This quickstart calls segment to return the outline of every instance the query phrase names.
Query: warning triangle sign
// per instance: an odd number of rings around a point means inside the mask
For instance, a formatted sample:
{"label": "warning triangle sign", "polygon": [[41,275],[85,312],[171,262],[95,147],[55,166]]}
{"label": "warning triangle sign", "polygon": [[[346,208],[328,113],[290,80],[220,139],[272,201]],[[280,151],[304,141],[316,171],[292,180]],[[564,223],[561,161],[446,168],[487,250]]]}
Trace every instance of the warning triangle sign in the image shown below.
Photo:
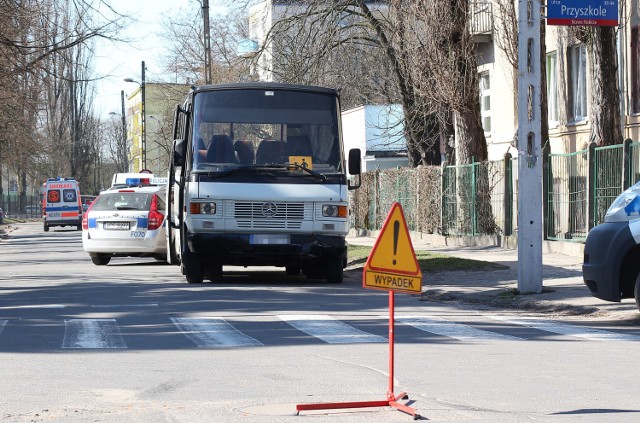
{"label": "warning triangle sign", "polygon": [[370,270],[402,275],[419,275],[421,272],[411,241],[408,229],[400,203],[394,202],[384,223],[381,231],[365,265],[364,271]]}

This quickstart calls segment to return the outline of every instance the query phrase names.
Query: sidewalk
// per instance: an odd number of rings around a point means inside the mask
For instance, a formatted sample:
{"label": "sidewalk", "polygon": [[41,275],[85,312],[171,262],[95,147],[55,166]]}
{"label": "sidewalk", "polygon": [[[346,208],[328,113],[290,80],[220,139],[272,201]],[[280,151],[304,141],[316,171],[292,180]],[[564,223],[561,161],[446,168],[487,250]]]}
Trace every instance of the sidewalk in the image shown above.
{"label": "sidewalk", "polygon": [[[571,316],[580,316],[610,320],[617,319],[640,319],[640,314],[633,299],[626,299],[619,303],[606,302],[592,296],[582,279],[582,257],[557,253],[543,253],[543,293],[537,294],[517,295],[518,281],[517,250],[493,246],[483,247],[449,247],[436,246],[420,240],[412,240],[414,250],[424,250],[436,252],[456,257],[493,262],[508,266],[506,270],[476,271],[461,271],[423,272],[423,297],[425,301],[454,301],[486,307]],[[356,245],[374,245],[376,238],[365,236],[348,236],[346,242]]]}

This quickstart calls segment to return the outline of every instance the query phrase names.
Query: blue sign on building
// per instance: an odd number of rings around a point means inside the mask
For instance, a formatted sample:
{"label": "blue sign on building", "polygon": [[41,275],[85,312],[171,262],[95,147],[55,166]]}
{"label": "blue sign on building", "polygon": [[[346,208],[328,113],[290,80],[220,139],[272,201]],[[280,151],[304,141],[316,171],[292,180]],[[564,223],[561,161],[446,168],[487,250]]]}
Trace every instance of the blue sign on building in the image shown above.
{"label": "blue sign on building", "polygon": [[618,26],[618,0],[548,0],[547,5],[547,25],[568,25],[591,26]]}

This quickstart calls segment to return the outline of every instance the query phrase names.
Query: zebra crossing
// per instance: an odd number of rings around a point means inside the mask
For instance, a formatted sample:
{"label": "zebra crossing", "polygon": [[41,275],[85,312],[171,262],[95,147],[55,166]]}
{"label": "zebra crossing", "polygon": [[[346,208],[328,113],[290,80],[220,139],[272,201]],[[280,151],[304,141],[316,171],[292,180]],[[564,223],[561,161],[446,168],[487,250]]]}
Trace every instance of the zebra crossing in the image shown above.
{"label": "zebra crossing", "polygon": [[[178,335],[189,348],[235,348],[271,346],[278,345],[278,340],[269,334],[265,327],[270,327],[273,334],[286,330],[289,338],[296,338],[298,343],[313,342],[331,344],[388,343],[387,316],[336,317],[324,314],[285,314],[261,316],[259,320],[253,321],[245,316],[243,323],[235,317],[170,317],[161,325],[172,328],[166,332]],[[487,315],[470,322],[455,321],[438,316],[420,315],[396,315],[395,343],[414,342],[422,334],[464,342],[501,341],[526,341],[544,336],[558,336],[591,341],[640,341],[638,332],[626,333],[594,328],[582,325],[538,318],[506,315]],[[101,318],[74,318],[65,320],[60,349],[130,349],[125,339],[132,339],[131,327],[136,326],[119,319]],[[11,339],[8,334],[15,325],[13,336],[21,334],[20,326],[30,319],[0,319],[0,350],[10,345]],[[264,325],[251,329],[253,325]],[[370,332],[374,328],[376,333]]]}

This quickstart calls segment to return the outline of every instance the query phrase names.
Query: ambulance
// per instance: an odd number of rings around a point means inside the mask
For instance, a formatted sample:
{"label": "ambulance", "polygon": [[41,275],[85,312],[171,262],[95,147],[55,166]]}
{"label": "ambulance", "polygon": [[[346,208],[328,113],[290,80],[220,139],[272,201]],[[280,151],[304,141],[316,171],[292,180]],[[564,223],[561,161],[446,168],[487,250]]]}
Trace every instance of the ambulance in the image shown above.
{"label": "ambulance", "polygon": [[82,210],[81,199],[78,182],[72,178],[50,178],[45,182],[43,202],[44,226],[45,233],[53,226],[75,226],[77,230],[82,230]]}

